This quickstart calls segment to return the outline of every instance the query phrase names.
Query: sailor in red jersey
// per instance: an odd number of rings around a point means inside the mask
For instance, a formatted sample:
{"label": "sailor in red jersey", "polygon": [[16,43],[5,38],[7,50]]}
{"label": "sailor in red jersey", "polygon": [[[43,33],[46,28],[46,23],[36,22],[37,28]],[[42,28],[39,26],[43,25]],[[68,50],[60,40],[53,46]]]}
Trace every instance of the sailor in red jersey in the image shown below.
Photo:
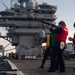
{"label": "sailor in red jersey", "polygon": [[49,69],[48,72],[55,72],[56,70],[57,62],[56,64],[58,58],[58,62],[60,67],[60,72],[65,72],[65,67],[64,56],[64,52],[66,41],[68,34],[68,28],[67,30],[66,25],[64,21],[60,21],[59,24],[59,26],[55,28],[54,29],[51,25],[50,27],[49,25],[50,31],[51,32],[55,34],[55,41],[52,49],[51,56],[51,64]]}

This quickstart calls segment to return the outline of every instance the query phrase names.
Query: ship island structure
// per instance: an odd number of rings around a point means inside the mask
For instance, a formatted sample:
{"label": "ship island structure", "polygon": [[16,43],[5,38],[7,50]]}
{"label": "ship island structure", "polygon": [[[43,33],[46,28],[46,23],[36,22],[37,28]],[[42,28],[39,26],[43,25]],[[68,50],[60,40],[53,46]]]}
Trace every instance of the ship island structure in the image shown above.
{"label": "ship island structure", "polygon": [[[15,46],[16,48],[16,54],[17,52],[19,59],[22,54],[28,56],[32,55],[36,57],[36,58],[40,56],[41,54],[42,56],[42,52],[43,48],[40,44],[40,41],[39,40],[41,36],[40,37],[40,33],[43,29],[44,26],[44,29],[45,33],[49,33],[49,30],[47,25],[42,23],[37,20],[40,20],[45,21],[49,23],[55,23],[55,21],[57,18],[55,14],[57,10],[57,6],[53,5],[50,5],[46,3],[39,4],[37,1],[38,0],[19,0],[15,3],[12,6],[12,0],[11,1],[11,5],[10,9],[6,8],[4,11],[0,11],[0,27],[3,27],[7,28],[7,32],[8,31],[6,35],[7,36],[0,36],[0,37],[5,39],[10,42],[11,42],[12,46]],[[43,24],[43,28],[42,26]]]}

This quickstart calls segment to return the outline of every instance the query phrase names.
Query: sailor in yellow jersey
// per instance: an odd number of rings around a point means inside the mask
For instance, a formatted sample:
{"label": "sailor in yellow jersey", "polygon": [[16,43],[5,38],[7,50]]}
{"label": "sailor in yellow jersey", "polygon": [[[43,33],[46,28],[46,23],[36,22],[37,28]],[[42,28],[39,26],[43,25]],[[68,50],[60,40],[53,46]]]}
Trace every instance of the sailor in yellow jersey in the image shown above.
{"label": "sailor in yellow jersey", "polygon": [[47,34],[47,35],[46,39],[47,37],[46,41],[47,39],[46,43],[46,47],[50,47],[50,34]]}
{"label": "sailor in yellow jersey", "polygon": [[43,69],[44,67],[45,62],[51,51],[52,46],[54,42],[54,34],[50,33],[49,32],[46,36],[46,41],[45,39],[46,45],[46,50],[45,50],[43,58],[42,63],[40,67],[41,68]]}

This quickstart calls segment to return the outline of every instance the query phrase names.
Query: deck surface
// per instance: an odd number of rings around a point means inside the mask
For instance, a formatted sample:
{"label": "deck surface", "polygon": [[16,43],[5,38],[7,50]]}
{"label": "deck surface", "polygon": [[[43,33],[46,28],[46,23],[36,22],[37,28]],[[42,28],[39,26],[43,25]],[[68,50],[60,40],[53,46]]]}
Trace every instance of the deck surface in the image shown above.
{"label": "deck surface", "polygon": [[66,72],[64,73],[59,72],[58,70],[55,72],[47,72],[49,68],[50,62],[50,60],[48,60],[46,61],[44,69],[39,68],[40,64],[41,66],[41,61],[43,60],[40,59],[38,60],[9,60],[12,62],[16,65],[19,71],[21,71],[26,75],[75,75],[75,70],[74,72],[75,64],[75,60],[65,60],[66,68]]}

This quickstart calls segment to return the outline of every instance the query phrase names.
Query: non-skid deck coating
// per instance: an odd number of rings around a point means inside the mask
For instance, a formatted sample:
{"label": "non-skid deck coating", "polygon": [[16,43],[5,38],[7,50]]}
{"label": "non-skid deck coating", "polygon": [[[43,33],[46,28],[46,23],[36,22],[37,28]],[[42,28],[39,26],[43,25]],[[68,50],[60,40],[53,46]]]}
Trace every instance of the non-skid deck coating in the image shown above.
{"label": "non-skid deck coating", "polygon": [[50,61],[48,60],[46,61],[44,69],[39,68],[40,64],[41,66],[41,61],[43,60],[9,60],[12,62],[16,65],[19,71],[21,71],[26,75],[75,75],[75,70],[74,72],[75,64],[75,60],[65,60],[66,66],[66,72],[64,73],[59,72],[59,70],[58,70],[55,72],[47,72],[50,66],[48,65],[50,65]]}

